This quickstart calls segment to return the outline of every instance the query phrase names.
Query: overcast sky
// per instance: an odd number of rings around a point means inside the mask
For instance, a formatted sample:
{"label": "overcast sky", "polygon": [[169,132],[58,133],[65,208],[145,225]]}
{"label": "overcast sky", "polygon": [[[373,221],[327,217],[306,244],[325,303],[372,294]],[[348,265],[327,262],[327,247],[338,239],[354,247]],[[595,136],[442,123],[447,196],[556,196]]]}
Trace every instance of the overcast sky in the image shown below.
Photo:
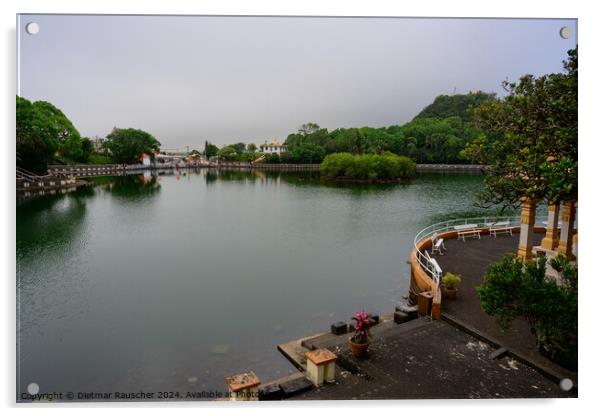
{"label": "overcast sky", "polygon": [[[506,78],[513,80],[526,73],[541,74],[560,71],[568,50],[577,44],[577,20],[420,19],[402,18],[331,18],[104,16],[22,15],[19,20],[19,95],[33,101],[46,100],[62,109],[82,135],[104,137],[114,126],[140,128],[153,134],[165,148],[202,148],[205,139],[220,145],[239,141],[260,143],[273,138],[283,140],[305,122],[315,122],[329,129],[340,127],[383,126],[406,123],[438,95],[480,90],[501,93],[500,83]],[[37,35],[28,35],[24,28],[28,22],[38,22],[40,29]],[[571,37],[564,40],[558,33],[562,26],[570,27]]]}

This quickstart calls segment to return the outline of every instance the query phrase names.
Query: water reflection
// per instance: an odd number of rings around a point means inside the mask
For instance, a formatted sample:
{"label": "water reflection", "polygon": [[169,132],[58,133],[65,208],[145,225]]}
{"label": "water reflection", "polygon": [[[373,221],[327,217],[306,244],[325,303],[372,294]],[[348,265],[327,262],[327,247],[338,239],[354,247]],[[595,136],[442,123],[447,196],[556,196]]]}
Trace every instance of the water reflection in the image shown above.
{"label": "water reflection", "polygon": [[161,188],[160,181],[161,180],[160,176],[152,175],[149,170],[143,174],[113,177],[112,181],[109,182],[107,188],[110,192],[112,196],[123,201],[129,201],[136,202],[147,199],[157,195]]}
{"label": "water reflection", "polygon": [[31,250],[67,248],[76,242],[86,215],[86,201],[95,195],[94,188],[85,186],[77,189],[70,193],[49,195],[41,197],[23,198],[17,200],[16,221],[16,236],[17,258],[27,256]]}
{"label": "water reflection", "polygon": [[47,390],[124,391],[186,391],[191,388],[224,389],[224,376],[253,369],[262,380],[272,380],[294,370],[275,348],[276,344],[329,329],[331,323],[347,319],[361,307],[375,313],[390,313],[400,295],[407,293],[408,259],[415,234],[443,213],[469,211],[480,176],[421,175],[407,184],[372,185],[324,183],[317,172],[239,171],[201,169],[90,179],[95,185],[64,196],[49,196],[17,206],[17,265],[20,275],[19,390],[24,390],[33,379]]}

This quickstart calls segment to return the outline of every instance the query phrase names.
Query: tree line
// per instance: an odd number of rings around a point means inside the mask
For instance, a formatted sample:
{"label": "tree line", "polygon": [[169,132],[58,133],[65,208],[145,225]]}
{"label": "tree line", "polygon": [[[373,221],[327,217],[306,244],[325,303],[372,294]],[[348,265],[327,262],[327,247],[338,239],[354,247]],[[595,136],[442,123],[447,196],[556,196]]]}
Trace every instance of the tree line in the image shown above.
{"label": "tree line", "polygon": [[437,97],[434,102],[421,111],[413,120],[405,124],[382,127],[337,128],[331,131],[314,123],[304,124],[295,132],[288,135],[284,144],[288,147],[288,153],[279,156],[273,155],[267,158],[266,163],[320,163],[326,155],[334,153],[369,154],[380,154],[386,152],[408,157],[419,163],[468,163],[468,159],[464,156],[463,151],[467,144],[475,140],[482,132],[471,120],[471,110],[486,102],[496,100],[495,95],[480,91],[463,95],[441,96]]}
{"label": "tree line", "polygon": [[[303,124],[296,132],[289,134],[285,141],[288,151],[282,155],[273,154],[265,156],[264,163],[321,163],[326,156],[333,153],[370,154],[381,154],[385,152],[406,156],[419,163],[466,163],[462,151],[467,144],[475,140],[481,132],[470,120],[469,111],[472,107],[494,99],[494,95],[478,92],[465,95],[439,96],[409,123],[384,127],[339,128],[329,131],[314,123]],[[161,144],[149,133],[134,128],[114,129],[106,137],[102,149],[97,149],[89,138],[81,136],[73,124],[60,109],[45,101],[32,102],[17,95],[17,165],[36,172],[44,172],[48,163],[136,163],[142,151],[152,156]],[[206,140],[203,151],[193,150],[197,154],[221,160],[251,162],[261,157],[255,144],[239,142],[219,147]]]}
{"label": "tree line", "polygon": [[142,152],[153,156],[160,147],[159,141],[150,134],[138,129],[129,128],[123,129],[115,128],[107,135],[103,145],[103,149],[95,149],[92,140],[86,137],[82,137],[73,124],[59,108],[46,101],[40,101],[32,102],[22,97],[16,96],[16,164],[20,167],[41,174],[46,172],[48,164],[55,163],[61,164],[84,163],[137,163]]}

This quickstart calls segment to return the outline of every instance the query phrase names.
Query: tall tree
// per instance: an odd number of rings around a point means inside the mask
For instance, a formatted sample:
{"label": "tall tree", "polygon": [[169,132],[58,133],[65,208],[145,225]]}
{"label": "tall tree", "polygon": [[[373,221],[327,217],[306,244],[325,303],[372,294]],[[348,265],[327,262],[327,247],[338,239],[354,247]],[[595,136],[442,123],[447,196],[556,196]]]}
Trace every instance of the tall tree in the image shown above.
{"label": "tall tree", "polygon": [[219,149],[219,148],[208,141],[205,141],[204,152],[206,158],[208,159],[212,157],[217,156]]}
{"label": "tall tree", "polygon": [[106,140],[105,145],[110,151],[114,160],[118,163],[133,163],[137,162],[143,153],[149,154],[154,159],[154,153],[159,151],[160,147],[160,142],[147,132],[138,129],[130,128],[122,129],[118,128],[114,128],[112,132],[106,136]]}
{"label": "tall tree", "polygon": [[65,157],[72,161],[80,159],[82,155],[82,151],[80,134],[63,112],[49,102],[39,101],[32,103],[28,99],[16,96],[16,116],[17,162],[18,166],[38,172],[46,171],[46,164],[56,155]]}
{"label": "tall tree", "polygon": [[85,137],[81,139],[81,145],[82,153],[78,161],[83,162],[87,162],[89,157],[93,152],[93,144],[91,140],[87,137]]}
{"label": "tall tree", "polygon": [[229,146],[225,146],[218,151],[217,155],[220,160],[229,161],[233,161],[236,157],[237,153],[234,147],[230,145]]}
{"label": "tall tree", "polygon": [[307,136],[319,130],[320,130],[320,126],[316,123],[310,122],[311,123],[306,123],[299,127],[298,132],[300,134]]}
{"label": "tall tree", "polygon": [[239,143],[232,144],[231,147],[234,148],[235,152],[239,154],[241,154],[245,152],[246,148],[246,144],[241,142],[237,142]]}
{"label": "tall tree", "polygon": [[502,204],[506,206],[516,206],[523,197],[539,200],[545,199],[551,202],[576,199],[578,162],[577,153],[577,127],[578,69],[577,49],[568,51],[568,60],[564,62],[564,72],[537,77],[525,74],[517,83],[504,81],[503,86],[508,93],[503,99],[483,104],[474,111],[476,124],[489,134],[481,136],[466,149],[466,154],[475,160],[490,166],[486,175],[486,189],[480,196],[481,204]]}

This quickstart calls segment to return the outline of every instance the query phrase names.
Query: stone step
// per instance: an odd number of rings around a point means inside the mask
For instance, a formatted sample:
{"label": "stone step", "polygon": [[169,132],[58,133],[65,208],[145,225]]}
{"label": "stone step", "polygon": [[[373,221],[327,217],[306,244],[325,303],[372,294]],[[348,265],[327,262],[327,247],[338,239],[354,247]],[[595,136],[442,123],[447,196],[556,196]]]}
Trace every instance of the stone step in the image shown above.
{"label": "stone step", "polygon": [[408,314],[417,313],[418,309],[418,305],[410,305],[405,301],[399,301],[401,302],[397,302],[395,306],[395,310],[398,311],[403,312]]}

